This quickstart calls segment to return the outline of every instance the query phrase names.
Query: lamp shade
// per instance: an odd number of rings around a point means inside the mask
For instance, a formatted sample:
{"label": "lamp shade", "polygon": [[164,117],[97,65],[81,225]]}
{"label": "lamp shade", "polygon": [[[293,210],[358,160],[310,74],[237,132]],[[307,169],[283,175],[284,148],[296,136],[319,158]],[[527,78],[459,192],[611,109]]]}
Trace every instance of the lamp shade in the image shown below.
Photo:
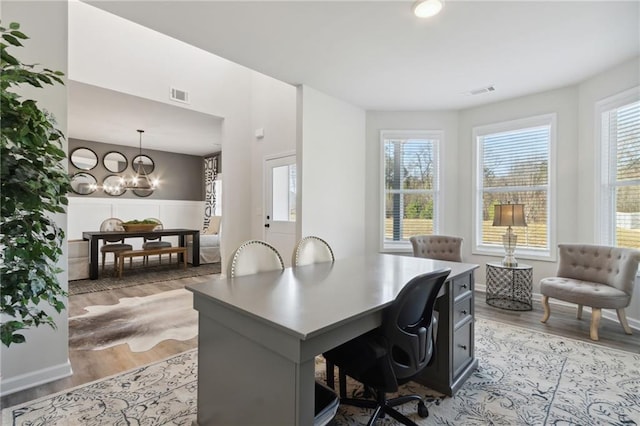
{"label": "lamp shade", "polygon": [[502,204],[500,205],[495,205],[493,226],[527,226],[524,214],[524,204]]}

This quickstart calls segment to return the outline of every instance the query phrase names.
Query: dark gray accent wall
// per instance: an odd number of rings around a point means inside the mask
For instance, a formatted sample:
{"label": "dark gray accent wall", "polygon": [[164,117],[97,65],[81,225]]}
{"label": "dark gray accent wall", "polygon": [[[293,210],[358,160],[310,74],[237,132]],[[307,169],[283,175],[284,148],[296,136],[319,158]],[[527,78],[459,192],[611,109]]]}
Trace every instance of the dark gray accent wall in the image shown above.
{"label": "dark gray accent wall", "polygon": [[[160,180],[159,188],[146,198],[153,199],[204,201],[203,157],[197,156],[145,149],[143,144],[142,154],[151,157],[155,164],[155,168],[151,176]],[[70,138],[68,142],[69,156],[74,149],[84,147],[92,150],[98,155],[98,165],[91,170],[85,171],[95,177],[100,186],[104,178],[112,174],[104,166],[102,162],[104,155],[112,150],[124,154],[128,161],[127,169],[121,174],[126,175],[133,174],[132,161],[135,156],[139,154],[139,148],[83,140]],[[117,198],[109,196],[100,189],[89,195],[80,195],[70,192],[69,197],[84,197]],[[135,195],[131,190],[128,190],[118,198],[142,198]],[[68,168],[70,175],[80,171],[68,161]]]}

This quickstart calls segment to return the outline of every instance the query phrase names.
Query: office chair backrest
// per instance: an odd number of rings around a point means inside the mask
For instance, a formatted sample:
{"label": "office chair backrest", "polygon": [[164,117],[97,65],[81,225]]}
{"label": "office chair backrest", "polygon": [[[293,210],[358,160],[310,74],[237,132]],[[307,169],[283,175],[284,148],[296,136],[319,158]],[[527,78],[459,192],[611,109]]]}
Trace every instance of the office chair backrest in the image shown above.
{"label": "office chair backrest", "polygon": [[431,359],[434,347],[433,336],[434,319],[433,312],[438,293],[450,273],[450,268],[444,268],[436,271],[419,275],[408,282],[385,312],[381,329],[382,333],[388,341],[390,355],[392,366],[396,379],[400,380],[413,376],[426,367]]}
{"label": "office chair backrest", "polygon": [[459,237],[440,235],[416,235],[409,238],[412,245],[414,257],[420,257],[438,260],[462,262],[461,250],[463,239]]}
{"label": "office chair backrest", "polygon": [[301,239],[297,244],[294,250],[292,260],[292,266],[299,266],[327,262],[334,262],[335,258],[332,250],[328,243],[319,237],[313,236],[308,236]]}
{"label": "office chair backrest", "polygon": [[[100,226],[100,232],[117,231],[124,231],[123,222],[121,219],[112,217],[103,221]],[[116,242],[123,241],[123,237],[113,238],[106,237],[103,239],[107,242]]]}
{"label": "office chair backrest", "polygon": [[230,278],[276,270],[284,270],[284,264],[282,258],[278,252],[274,247],[263,241],[255,240],[249,240],[240,245],[233,254],[230,261],[228,275]]}

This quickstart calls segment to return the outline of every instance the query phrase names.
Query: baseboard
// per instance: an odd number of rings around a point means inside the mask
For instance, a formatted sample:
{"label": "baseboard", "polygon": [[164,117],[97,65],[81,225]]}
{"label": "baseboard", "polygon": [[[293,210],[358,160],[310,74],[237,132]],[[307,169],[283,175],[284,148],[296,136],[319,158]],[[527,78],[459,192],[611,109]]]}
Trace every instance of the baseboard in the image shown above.
{"label": "baseboard", "polygon": [[69,359],[65,363],[10,378],[2,378],[0,385],[0,398],[10,394],[44,384],[57,380],[71,376],[73,373]]}
{"label": "baseboard", "polygon": [[[618,323],[617,313],[613,310],[603,309],[602,312],[602,317],[613,321]],[[578,306],[576,304],[554,299],[550,299],[550,304],[555,305],[567,307],[571,307],[575,308]],[[627,321],[629,325],[632,329],[640,331],[640,320],[632,318],[627,317]],[[475,290],[482,293],[486,293],[486,285],[478,283],[475,283]],[[536,302],[541,303],[542,295],[538,293],[532,293],[532,300]],[[584,305],[584,312],[591,313],[591,308]]]}

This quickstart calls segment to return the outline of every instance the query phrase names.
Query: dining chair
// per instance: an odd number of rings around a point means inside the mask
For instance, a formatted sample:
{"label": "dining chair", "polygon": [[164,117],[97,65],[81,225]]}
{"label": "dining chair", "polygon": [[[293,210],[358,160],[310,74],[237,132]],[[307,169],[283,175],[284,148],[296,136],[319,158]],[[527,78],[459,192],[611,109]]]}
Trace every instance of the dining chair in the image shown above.
{"label": "dining chair", "polygon": [[334,262],[335,260],[334,254],[328,243],[324,240],[315,236],[308,236],[301,239],[295,246],[292,257],[292,266],[299,266],[317,263],[330,262]]}
{"label": "dining chair", "polygon": [[434,331],[437,326],[434,309],[438,294],[450,272],[450,267],[431,272],[419,275],[410,280],[398,294],[392,304],[385,309],[380,327],[353,339],[323,354],[326,359],[330,360],[349,376],[363,384],[365,388],[365,395],[372,396],[376,399],[360,399],[341,397],[340,403],[374,410],[368,425],[373,425],[378,419],[388,415],[400,423],[411,426],[418,425],[393,407],[412,401],[418,401],[418,416],[428,417],[428,410],[421,396],[416,394],[399,396],[388,399],[385,394],[397,392],[400,385],[410,381],[429,365],[435,350],[435,340]]}
{"label": "dining chair", "polygon": [[[284,263],[282,258],[278,251],[272,246],[264,241],[256,240],[249,240],[240,245],[233,253],[229,267],[228,275],[230,278],[270,271],[284,270]],[[315,407],[314,426],[323,426],[329,424],[335,415],[339,404],[339,399],[333,390],[316,381],[315,386]]]}
{"label": "dining chair", "polygon": [[[104,243],[100,249],[102,256],[102,264],[101,271],[104,272],[106,253],[114,253],[114,273],[118,271],[118,256],[119,252],[133,249],[132,245],[124,243],[125,239],[121,237],[104,237]],[[123,222],[121,219],[111,217],[105,220],[100,224],[100,232],[115,231],[124,231]],[[132,264],[132,261],[130,257],[130,268]]]}
{"label": "dining chair", "polygon": [[[144,236],[143,239],[143,243],[142,248],[145,250],[149,250],[168,247],[170,247],[173,245],[167,241],[163,241],[161,236],[154,237]],[[163,226],[162,222],[156,218],[148,218],[144,221],[152,221],[158,224],[152,230],[162,230]],[[148,264],[148,256],[144,256],[143,263]],[[172,255],[173,254],[169,253],[169,262],[172,263]],[[162,259],[162,254],[159,254],[159,262],[161,265]]]}
{"label": "dining chair", "polygon": [[[292,256],[292,266],[302,266],[318,263],[335,262],[334,254],[329,244],[324,240],[316,236],[308,236],[299,240],[294,249]],[[335,365],[329,360],[325,360],[326,376],[326,383],[332,389],[334,389],[335,379],[334,373],[335,369]],[[341,395],[345,393],[346,385],[346,376],[339,372],[339,383]]]}
{"label": "dining chair", "polygon": [[418,257],[448,261],[462,262],[461,248],[464,239],[460,237],[441,235],[416,235],[409,238],[412,245],[414,257]]}
{"label": "dining chair", "polygon": [[232,278],[246,275],[257,274],[255,273],[277,270],[284,270],[284,263],[282,258],[278,251],[272,246],[264,241],[256,240],[250,240],[241,244],[234,252],[231,257],[228,268],[228,276]]}

